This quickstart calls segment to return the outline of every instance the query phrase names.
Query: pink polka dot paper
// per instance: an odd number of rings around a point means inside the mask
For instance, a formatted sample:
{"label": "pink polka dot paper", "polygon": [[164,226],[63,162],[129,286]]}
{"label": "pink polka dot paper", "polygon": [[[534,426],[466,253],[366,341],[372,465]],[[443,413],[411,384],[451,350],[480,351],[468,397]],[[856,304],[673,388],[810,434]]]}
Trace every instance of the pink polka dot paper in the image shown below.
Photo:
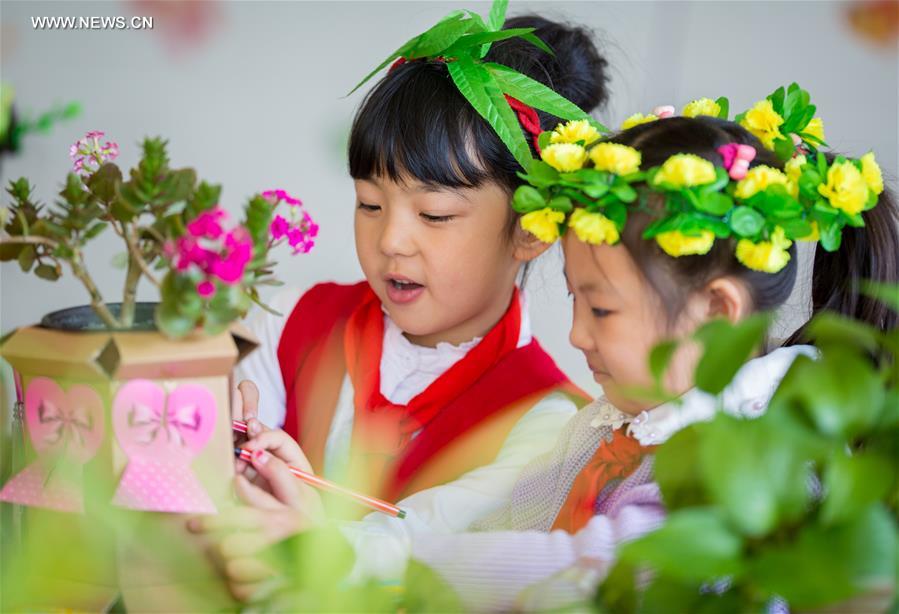
{"label": "pink polka dot paper", "polygon": [[161,386],[149,380],[131,380],[119,390],[114,400],[112,419],[117,441],[128,457],[128,463],[113,499],[113,504],[132,509],[176,513],[217,513],[215,506],[190,466],[191,461],[208,443],[213,434],[216,415],[215,397],[207,388],[196,384],[182,384],[168,394]]}

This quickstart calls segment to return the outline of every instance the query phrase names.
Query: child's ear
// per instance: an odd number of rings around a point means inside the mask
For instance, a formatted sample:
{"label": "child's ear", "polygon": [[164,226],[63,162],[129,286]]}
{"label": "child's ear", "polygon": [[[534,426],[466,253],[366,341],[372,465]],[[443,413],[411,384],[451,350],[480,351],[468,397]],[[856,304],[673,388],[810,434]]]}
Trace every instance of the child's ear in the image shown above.
{"label": "child's ear", "polygon": [[723,317],[733,322],[738,322],[752,313],[753,303],[751,295],[746,285],[734,277],[722,277],[713,280],[706,286],[705,291],[707,302],[707,318]]}
{"label": "child's ear", "polygon": [[524,230],[516,223],[513,239],[513,257],[520,262],[528,262],[535,259],[551,247],[552,243],[545,243],[541,241],[533,234]]}

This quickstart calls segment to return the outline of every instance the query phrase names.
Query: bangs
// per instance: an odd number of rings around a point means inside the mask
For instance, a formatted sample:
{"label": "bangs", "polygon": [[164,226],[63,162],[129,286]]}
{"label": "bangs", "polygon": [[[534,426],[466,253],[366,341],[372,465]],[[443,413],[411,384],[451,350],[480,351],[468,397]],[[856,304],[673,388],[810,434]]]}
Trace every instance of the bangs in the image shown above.
{"label": "bangs", "polygon": [[350,175],[355,179],[388,178],[399,183],[412,179],[431,185],[455,188],[475,188],[494,178],[485,168],[484,161],[477,157],[477,145],[490,140],[489,129],[455,87],[444,65],[437,63],[413,62],[399,66],[389,77],[383,79],[366,97],[353,123],[348,149]]}

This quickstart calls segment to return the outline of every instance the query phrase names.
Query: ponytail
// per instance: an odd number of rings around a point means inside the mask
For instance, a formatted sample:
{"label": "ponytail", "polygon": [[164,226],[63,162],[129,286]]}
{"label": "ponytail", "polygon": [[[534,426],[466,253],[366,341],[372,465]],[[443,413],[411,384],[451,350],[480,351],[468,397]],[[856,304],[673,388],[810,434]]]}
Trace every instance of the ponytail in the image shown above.
{"label": "ponytail", "polygon": [[[858,320],[884,331],[895,330],[899,321],[899,314],[883,302],[863,292],[862,284],[866,281],[888,284],[899,284],[899,213],[894,195],[886,188],[880,195],[876,206],[862,213],[865,227],[844,227],[842,233],[842,243],[836,251],[828,252],[818,245],[815,250],[811,291],[812,317],[825,310]],[[786,341],[785,346],[812,341],[804,325]]]}

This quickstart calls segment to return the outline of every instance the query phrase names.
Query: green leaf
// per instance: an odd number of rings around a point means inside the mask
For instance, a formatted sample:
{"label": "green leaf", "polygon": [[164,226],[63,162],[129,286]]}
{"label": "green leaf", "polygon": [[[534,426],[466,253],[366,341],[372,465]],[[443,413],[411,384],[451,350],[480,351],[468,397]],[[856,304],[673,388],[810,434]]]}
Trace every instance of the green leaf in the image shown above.
{"label": "green leaf", "polygon": [[450,47],[445,50],[445,56],[454,57],[468,49],[485,44],[518,37],[525,38],[525,35],[534,31],[534,28],[515,28],[506,30],[496,31],[480,32],[471,34],[467,34],[461,37]]}
{"label": "green leaf", "polygon": [[[162,333],[171,338],[180,338],[193,331],[198,322],[197,318],[191,317],[181,313],[177,307],[177,297],[166,297],[165,291],[162,291],[163,300],[157,308],[155,314],[155,320],[157,327]],[[174,273],[170,273],[165,277],[168,279],[174,276]],[[163,284],[165,287],[165,279]]]}
{"label": "green leaf", "polygon": [[104,222],[96,222],[87,229],[83,236],[84,241],[90,240],[94,238],[100,234],[108,227],[108,223]]}
{"label": "green leaf", "polygon": [[528,105],[565,120],[573,120],[586,119],[602,133],[609,130],[597,122],[585,112],[550,88],[537,81],[510,68],[499,64],[489,62],[484,64],[488,71],[493,75],[503,92],[515,98]]}
{"label": "green leaf", "polygon": [[647,564],[655,570],[667,576],[681,580],[705,581],[709,578],[737,573],[741,569],[740,558],[742,543],[739,537],[730,531],[721,515],[713,508],[694,508],[672,512],[660,529],[622,547],[620,557],[633,564]]}
{"label": "green leaf", "polygon": [[733,208],[734,204],[730,196],[720,192],[711,192],[703,195],[698,198],[698,210],[714,215],[723,215]]}
{"label": "green leaf", "polygon": [[552,198],[549,203],[549,206],[555,210],[567,213],[573,210],[573,205],[570,198],[566,196],[562,195],[557,195]]}
{"label": "green leaf", "polygon": [[879,332],[873,327],[854,319],[842,316],[832,312],[825,311],[816,315],[807,328],[807,333],[818,348],[825,348],[832,346],[839,348],[844,347],[855,347],[873,353],[879,345]]}
{"label": "green leaf", "polygon": [[657,344],[652,349],[649,356],[649,368],[653,378],[657,383],[661,384],[662,377],[668,366],[672,357],[679,346],[678,340],[668,340]]}
{"label": "green leaf", "polygon": [[116,198],[118,185],[122,182],[122,174],[120,169],[115,164],[109,163],[105,163],[88,179],[87,184],[89,190],[103,203],[110,203]]}
{"label": "green leaf", "polygon": [[462,35],[466,33],[471,25],[471,20],[466,20],[461,11],[455,15],[440,22],[417,38],[414,45],[403,55],[410,59],[424,58],[439,55],[459,39]]}
{"label": "green leaf", "polygon": [[167,205],[178,202],[187,201],[193,193],[197,178],[194,169],[186,168],[171,172],[160,185],[160,201]]}
{"label": "green leaf", "polygon": [[864,281],[861,285],[861,292],[884,303],[895,311],[899,312],[899,285],[892,284],[878,283],[871,281]]}
{"label": "green leaf", "polygon": [[726,97],[719,97],[715,102],[719,105],[720,111],[718,117],[727,121],[729,112],[729,99]]}
{"label": "green leaf", "polygon": [[732,324],[722,319],[711,320],[694,333],[694,337],[704,345],[704,352],[696,367],[695,382],[698,388],[715,395],[722,391],[763,340],[770,318],[768,314],[761,313],[753,315],[736,324]]}
{"label": "green leaf", "polygon": [[508,5],[508,0],[494,0],[491,6],[487,21],[487,27],[493,31],[499,30],[503,26]]}
{"label": "green leaf", "polygon": [[469,58],[462,56],[458,61],[448,63],[448,70],[457,87],[473,107],[491,126],[525,171],[529,169],[533,161],[529,145],[524,137],[516,116],[491,77],[486,72],[481,65],[477,65]]}
{"label": "green leaf", "polygon": [[896,468],[893,463],[882,457],[863,453],[851,457],[841,450],[835,453],[835,457],[829,462],[825,471],[823,483],[825,496],[821,512],[821,519],[824,524],[831,525],[849,520],[865,510],[870,505],[883,499],[895,477]]}
{"label": "green leaf", "polygon": [[784,161],[791,159],[795,150],[795,146],[791,138],[786,137],[775,140],[774,145],[774,150],[777,157]]}
{"label": "green leaf", "polygon": [[619,181],[614,184],[611,188],[611,192],[621,201],[627,203],[631,203],[637,199],[637,192],[632,186],[625,182]]}
{"label": "green leaf", "polygon": [[[834,604],[866,590],[886,586],[888,590],[895,582],[897,540],[895,522],[881,505],[871,506],[851,522],[834,527],[824,527],[814,524],[803,526],[796,540],[766,549],[754,559],[750,574],[765,593],[779,595],[790,604],[791,609],[802,610]],[[835,605],[833,611],[862,611]]]}
{"label": "green leaf", "polygon": [[27,273],[31,270],[36,258],[36,252],[33,245],[26,245],[19,250],[18,263],[22,271]]}
{"label": "green leaf", "polygon": [[841,240],[841,234],[843,223],[840,218],[836,218],[828,223],[819,224],[819,242],[823,249],[829,252],[833,252],[840,248]]}
{"label": "green leaf", "polygon": [[793,240],[808,236],[812,231],[812,226],[808,221],[801,219],[791,219],[789,220],[778,221],[778,225],[782,227],[787,238]]}
{"label": "green leaf", "polygon": [[870,359],[856,350],[833,345],[827,346],[819,360],[812,360],[804,356],[797,358],[789,372],[785,376],[778,391],[778,396],[792,407],[821,434],[827,437],[838,438],[845,441],[863,433],[878,421],[885,397],[885,391],[881,379],[871,366]]}
{"label": "green leaf", "polygon": [[512,206],[515,211],[523,214],[545,208],[547,205],[545,200],[538,190],[528,185],[521,185],[516,190],[513,196]]}
{"label": "green leaf", "polygon": [[758,235],[764,227],[765,222],[765,218],[753,208],[748,206],[738,206],[732,211],[729,222],[729,226],[738,236],[750,238]]}
{"label": "green leaf", "polygon": [[61,276],[61,272],[57,266],[48,264],[41,264],[35,268],[35,273],[39,278],[51,281],[55,281]]}
{"label": "green leaf", "polygon": [[764,417],[748,420],[720,414],[709,424],[700,441],[699,468],[707,491],[711,494],[713,502],[722,507],[728,520],[744,535],[757,538],[771,531],[782,522],[793,522],[806,511],[809,499],[807,462],[817,453],[808,436],[783,412],[776,413],[773,405]]}
{"label": "green leaf", "polygon": [[700,465],[700,442],[707,437],[708,425],[703,423],[697,423],[676,433],[657,450],[653,469],[666,506],[670,509],[675,509],[709,504],[710,500],[705,491],[700,472],[696,470]]}
{"label": "green leaf", "polygon": [[466,609],[458,595],[442,577],[431,568],[417,561],[411,560],[407,567],[403,584],[406,587],[402,610],[407,612],[442,613],[465,612]]}

